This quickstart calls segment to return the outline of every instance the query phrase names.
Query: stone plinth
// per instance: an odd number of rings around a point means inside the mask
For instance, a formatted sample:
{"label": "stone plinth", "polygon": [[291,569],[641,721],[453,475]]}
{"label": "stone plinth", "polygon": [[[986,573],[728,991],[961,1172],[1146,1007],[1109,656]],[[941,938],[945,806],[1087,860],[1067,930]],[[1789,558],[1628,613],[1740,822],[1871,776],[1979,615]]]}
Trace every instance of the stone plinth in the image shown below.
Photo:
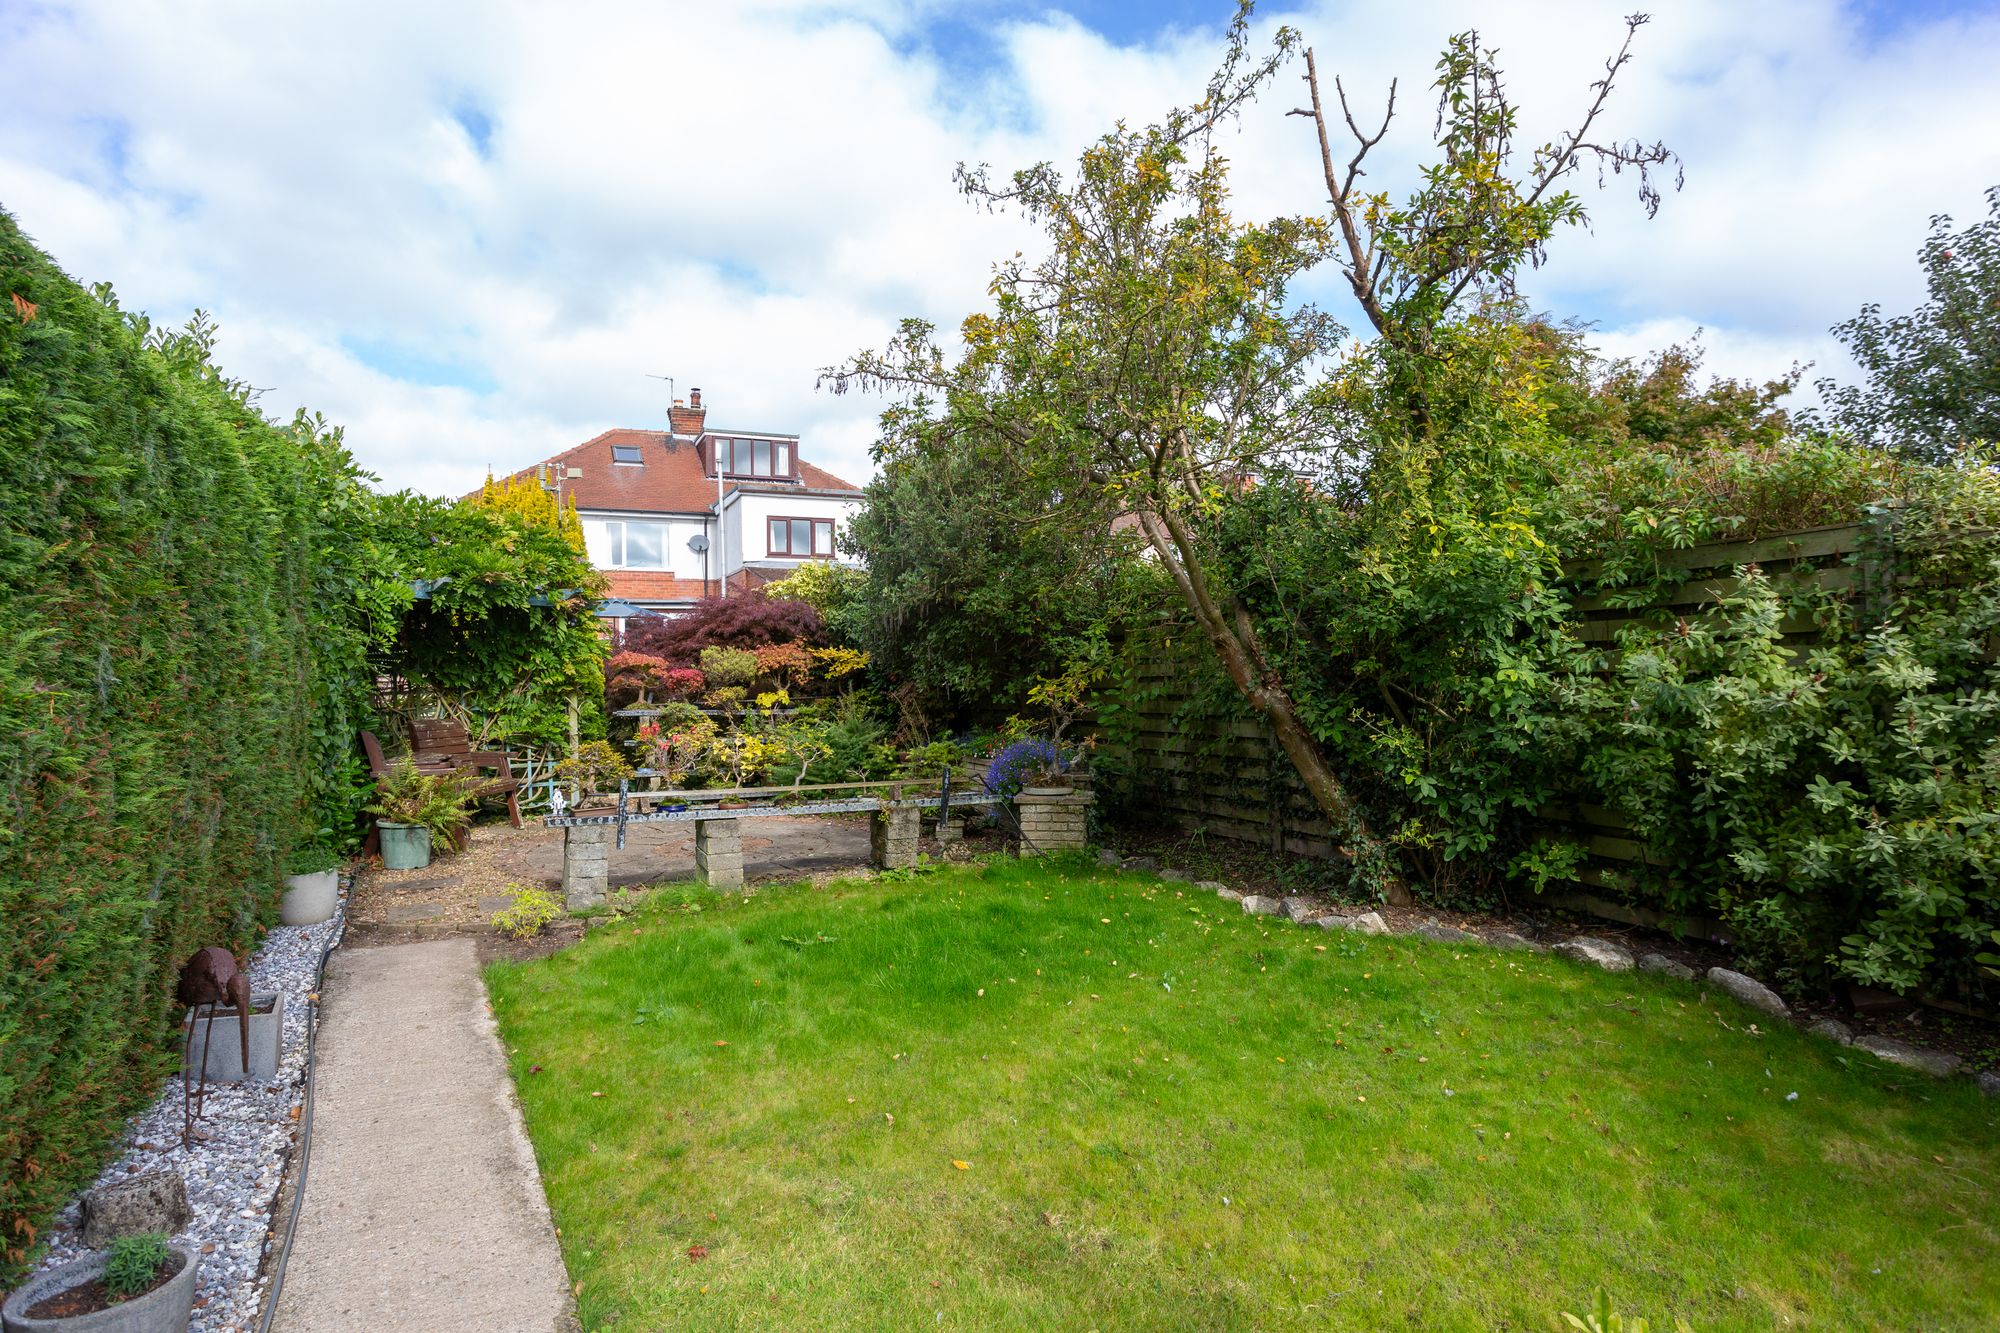
{"label": "stone plinth", "polygon": [[695,825],[695,855],[698,880],[713,889],[734,889],[742,887],[744,881],[741,824],[738,818],[699,819]]}
{"label": "stone plinth", "polygon": [[871,863],[878,868],[897,868],[915,865],[921,820],[921,808],[913,806],[871,812]]}
{"label": "stone plinth", "polygon": [[1068,791],[1052,792],[1024,789],[1014,799],[1022,840],[1022,854],[1027,855],[1083,848],[1088,844],[1088,813],[1095,797],[1089,791]]}
{"label": "stone plinth", "polygon": [[939,819],[936,826],[936,839],[940,845],[950,844],[962,842],[965,836],[964,821],[957,816],[949,813]]}
{"label": "stone plinth", "polygon": [[605,902],[608,885],[608,855],[612,829],[607,825],[576,825],[565,828],[563,876],[563,889],[566,909],[573,911],[600,906]]}

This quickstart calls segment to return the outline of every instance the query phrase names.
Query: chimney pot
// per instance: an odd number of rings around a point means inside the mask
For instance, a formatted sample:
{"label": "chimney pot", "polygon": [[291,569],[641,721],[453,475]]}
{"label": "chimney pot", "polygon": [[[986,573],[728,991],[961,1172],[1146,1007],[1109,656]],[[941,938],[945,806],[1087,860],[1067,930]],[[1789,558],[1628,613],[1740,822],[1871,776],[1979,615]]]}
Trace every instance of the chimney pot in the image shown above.
{"label": "chimney pot", "polygon": [[697,387],[690,390],[689,408],[696,410],[700,410],[702,406],[702,390]]}

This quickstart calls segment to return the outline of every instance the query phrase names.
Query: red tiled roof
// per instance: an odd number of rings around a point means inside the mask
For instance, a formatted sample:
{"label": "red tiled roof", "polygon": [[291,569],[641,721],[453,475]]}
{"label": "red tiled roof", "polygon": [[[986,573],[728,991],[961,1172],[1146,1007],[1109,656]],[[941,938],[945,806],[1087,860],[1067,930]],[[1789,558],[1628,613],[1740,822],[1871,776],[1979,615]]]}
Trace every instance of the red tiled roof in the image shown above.
{"label": "red tiled roof", "polygon": [[[543,461],[575,465],[583,476],[565,485],[564,492],[580,509],[670,513],[699,513],[712,509],[717,493],[714,477],[706,474],[699,450],[692,440],[673,438],[660,431],[616,427]],[[801,459],[799,466],[801,485],[810,489],[860,491],[857,487]],[[643,465],[613,463],[613,445],[635,445],[640,448]],[[725,489],[736,489],[737,481],[725,478]],[[511,475],[518,476],[533,472],[533,465]]]}

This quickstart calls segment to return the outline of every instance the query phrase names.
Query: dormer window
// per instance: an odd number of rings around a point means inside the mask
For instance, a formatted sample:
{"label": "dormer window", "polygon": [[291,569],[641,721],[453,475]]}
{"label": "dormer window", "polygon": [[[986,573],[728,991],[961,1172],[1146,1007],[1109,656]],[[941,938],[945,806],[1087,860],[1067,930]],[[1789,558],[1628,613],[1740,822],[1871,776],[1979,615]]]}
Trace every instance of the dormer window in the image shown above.
{"label": "dormer window", "polygon": [[643,459],[640,445],[612,445],[612,460],[615,464],[638,465],[643,465]]}
{"label": "dormer window", "polygon": [[791,479],[796,473],[795,441],[713,436],[716,460],[722,471],[729,476]]}

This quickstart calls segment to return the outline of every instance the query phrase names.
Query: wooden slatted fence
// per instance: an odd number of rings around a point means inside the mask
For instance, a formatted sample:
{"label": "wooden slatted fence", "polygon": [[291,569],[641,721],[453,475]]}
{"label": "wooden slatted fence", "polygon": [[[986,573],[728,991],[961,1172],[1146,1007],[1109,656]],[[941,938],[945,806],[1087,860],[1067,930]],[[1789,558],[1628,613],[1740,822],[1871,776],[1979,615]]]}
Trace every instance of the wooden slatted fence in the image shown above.
{"label": "wooden slatted fence", "polygon": [[[1171,823],[1305,857],[1335,853],[1334,835],[1263,720],[1249,716],[1223,721],[1194,717],[1187,707],[1193,694],[1172,663],[1148,659],[1130,663],[1129,696],[1141,701],[1120,729],[1128,743],[1105,731],[1097,742],[1104,761],[1125,771],[1136,800]],[[1661,554],[1657,568],[1688,576],[1677,587],[1634,608],[1596,584],[1605,571],[1598,561],[1566,567],[1565,578],[1582,591],[1573,604],[1584,641],[1609,646],[1626,627],[1671,618],[1697,618],[1737,590],[1739,568],[1755,563],[1780,590],[1866,594],[1878,576],[1864,561],[1871,520],[1772,535],[1748,541],[1712,543]],[[1589,852],[1572,905],[1637,924],[1658,925],[1662,917],[1591,895],[1618,866],[1657,862],[1616,809],[1582,802],[1544,815],[1579,839]],[[1787,646],[1805,652],[1817,641],[1821,629],[1808,614],[1798,611],[1781,622]],[[1681,919],[1681,927],[1705,934],[1711,923]]]}

